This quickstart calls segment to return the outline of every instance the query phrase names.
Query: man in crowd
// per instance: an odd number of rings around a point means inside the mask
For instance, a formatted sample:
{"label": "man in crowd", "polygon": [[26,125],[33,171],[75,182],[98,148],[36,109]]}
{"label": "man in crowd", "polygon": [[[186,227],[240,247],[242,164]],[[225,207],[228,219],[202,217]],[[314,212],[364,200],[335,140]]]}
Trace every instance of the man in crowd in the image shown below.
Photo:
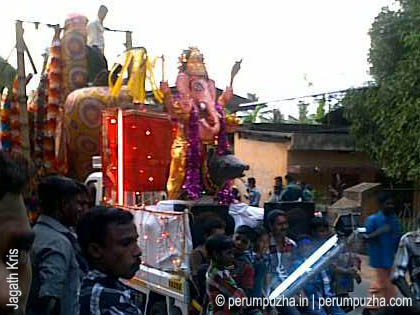
{"label": "man in crowd", "polygon": [[79,187],[80,191],[80,202],[82,210],[80,217],[86,214],[89,210],[90,207],[91,209],[91,201],[89,193],[88,188],[87,186],[81,183],[77,183]]}
{"label": "man in crowd", "polygon": [[376,275],[376,279],[371,285],[370,294],[380,297],[384,297],[388,301],[395,296],[395,292],[394,287],[391,282],[391,271],[394,261],[395,254],[398,246],[400,234],[398,219],[395,214],[395,207],[393,198],[387,194],[381,193],[379,196],[378,201],[381,208],[376,214],[369,216],[366,220],[366,233],[365,238],[368,242],[368,253],[370,266],[375,269]]}
{"label": "man in crowd", "polygon": [[274,192],[273,194],[269,200],[268,202],[273,203],[277,203],[281,201],[280,198],[281,193],[283,188],[282,181],[282,177],[280,176],[276,177],[275,178]]}
{"label": "man in crowd", "polygon": [[87,29],[88,34],[87,41],[87,47],[89,71],[88,81],[90,85],[97,86],[107,86],[108,68],[108,64],[104,54],[105,41],[104,40],[104,30],[108,29],[103,27],[103,23],[108,11],[107,6],[101,5],[99,9],[97,19],[96,19],[88,24]]}
{"label": "man in crowd", "polygon": [[314,196],[313,189],[312,185],[308,184],[305,184],[302,189],[302,197],[303,201],[309,202],[313,202],[315,198]]}
{"label": "man in crowd", "polygon": [[95,47],[99,49],[103,56],[104,52],[104,45],[105,47],[104,38],[104,31],[105,29],[103,25],[103,22],[108,12],[107,6],[101,5],[98,11],[97,19],[89,23],[87,27],[88,37],[87,41],[87,45],[90,47]]}
{"label": "man in crowd", "polygon": [[[268,275],[269,281],[269,290],[272,291],[282,282],[287,278],[293,265],[296,246],[295,242],[286,236],[288,229],[288,220],[285,212],[278,210],[272,210],[267,217],[267,223],[270,234],[269,256],[270,259]],[[299,314],[299,311],[294,307],[284,306],[279,309],[281,314],[292,315]]]}
{"label": "man in crowd", "polygon": [[80,298],[80,315],[99,315],[103,314],[114,315],[120,314],[133,315],[141,315],[141,312],[134,303],[131,289],[130,289],[117,279],[131,279],[139,269],[141,262],[141,251],[137,244],[138,234],[133,219],[133,215],[129,212],[114,208],[96,207],[89,212],[81,219],[77,228],[78,238],[83,252],[89,264],[90,270],[82,282]]}
{"label": "man in crowd", "polygon": [[[26,304],[29,290],[31,283],[31,266],[29,254],[34,238],[34,234],[31,230],[27,214],[22,195],[24,189],[29,181],[28,163],[22,158],[12,158],[0,151],[0,229],[1,233],[0,242],[0,254],[4,261],[0,265],[0,314],[11,315],[24,314]],[[15,290],[14,286],[18,286],[19,290]]]}
{"label": "man in crowd", "polygon": [[289,174],[287,175],[286,176],[287,185],[286,187],[282,192],[280,196],[280,200],[283,201],[297,201],[302,198],[303,198],[303,195],[301,187],[297,184],[297,180],[296,179],[293,175]]}
{"label": "man in crowd", "polygon": [[[415,231],[407,233],[401,238],[395,260],[392,278],[392,282],[396,285],[405,297],[411,297],[413,302],[420,312],[420,219],[418,222],[418,229]],[[411,284],[411,288],[408,284],[406,278],[406,273],[408,273]]]}
{"label": "man in crowd", "polygon": [[248,177],[248,183],[247,187],[249,203],[250,206],[259,207],[260,200],[261,196],[261,193],[257,190],[256,185],[256,181],[254,177],[250,177],[249,179]]}
{"label": "man in crowd", "polygon": [[49,176],[41,181],[38,188],[39,199],[41,210],[41,214],[33,229],[36,236],[31,253],[32,257],[33,281],[28,302],[27,314],[52,314],[73,315],[78,313],[78,294],[80,286],[81,273],[76,254],[77,241],[71,230],[77,223],[81,208],[78,197],[80,193],[77,183],[69,178],[58,176]]}

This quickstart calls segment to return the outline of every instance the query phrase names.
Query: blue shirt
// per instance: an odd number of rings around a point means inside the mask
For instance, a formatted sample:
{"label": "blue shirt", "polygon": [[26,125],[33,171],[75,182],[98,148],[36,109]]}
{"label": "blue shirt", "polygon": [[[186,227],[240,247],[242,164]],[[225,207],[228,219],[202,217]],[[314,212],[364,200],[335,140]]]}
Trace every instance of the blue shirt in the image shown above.
{"label": "blue shirt", "polygon": [[391,231],[382,234],[376,238],[369,241],[368,248],[369,263],[372,268],[390,268],[393,266],[395,254],[398,246],[400,235],[400,231],[398,219],[395,215],[389,216],[385,216],[382,211],[378,211],[376,214],[369,216],[366,220],[366,232],[371,233],[377,230],[387,224],[391,226]]}
{"label": "blue shirt", "polygon": [[280,200],[283,201],[297,201],[300,199],[298,198],[303,198],[303,194],[302,190],[300,186],[296,184],[290,184],[286,186],[285,190],[283,190],[280,196]]}
{"label": "blue shirt", "polygon": [[77,257],[77,241],[70,230],[55,219],[49,216],[41,215],[33,228],[36,237],[31,251],[32,271],[32,283],[30,291],[26,314],[43,314],[43,310],[39,312],[37,303],[40,298],[45,297],[54,297],[59,299],[60,307],[60,315],[72,315],[79,314],[79,296],[80,284],[82,272],[79,265]]}
{"label": "blue shirt", "polygon": [[260,200],[261,196],[261,193],[255,188],[250,188],[249,191],[249,204],[250,206],[259,207]]}

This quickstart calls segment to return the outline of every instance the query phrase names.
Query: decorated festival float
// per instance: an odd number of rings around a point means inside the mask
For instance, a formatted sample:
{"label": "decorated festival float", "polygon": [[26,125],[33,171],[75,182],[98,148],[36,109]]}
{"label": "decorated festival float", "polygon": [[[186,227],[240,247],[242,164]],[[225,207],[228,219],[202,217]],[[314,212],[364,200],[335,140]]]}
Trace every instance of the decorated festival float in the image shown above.
{"label": "decorated festival float", "polygon": [[[202,307],[194,299],[195,288],[190,280],[189,255],[193,247],[204,242],[202,221],[209,213],[220,216],[227,224],[227,234],[232,234],[235,227],[245,223],[251,227],[262,221],[265,214],[263,209],[233,202],[232,187],[233,179],[242,177],[248,166],[233,156],[229,147],[228,134],[234,131],[239,121],[234,115],[227,115],[225,109],[233,95],[233,81],[240,68],[240,61],[232,67],[230,85],[222,94],[217,96],[215,82],[209,78],[201,52],[196,47],[185,50],[179,59],[179,70],[174,87],[170,88],[164,77],[158,89],[154,76],[154,69],[158,59],[149,57],[145,48],[129,48],[124,52],[124,63],[115,65],[109,73],[105,62],[86,46],[86,17],[72,14],[67,20],[62,34],[59,26],[55,26],[52,44],[44,63],[39,87],[26,106],[25,91],[26,78],[22,67],[18,67],[19,79],[14,82],[12,91],[5,91],[2,98],[0,140],[2,151],[23,152],[32,158],[41,177],[56,172],[96,186],[97,203],[117,207],[133,213],[138,230],[143,262],[137,275],[126,283],[137,292],[138,302],[144,314],[189,314],[200,312]],[[337,238],[333,238],[313,259],[297,271],[287,284],[272,293],[273,299],[280,294],[291,296],[303,285],[302,279],[310,279],[305,274],[320,257],[337,248]],[[296,212],[295,221],[289,216],[290,225],[297,229],[299,222],[308,223],[310,218],[303,219],[301,212]],[[18,57],[24,47],[22,23],[16,28],[21,30]],[[99,161],[100,172],[95,172],[93,160]],[[146,91],[146,82],[150,85],[152,91]],[[27,108],[29,119],[25,116]]]}
{"label": "decorated festival float", "polygon": [[[230,216],[230,207],[233,203],[232,182],[235,178],[242,177],[249,167],[233,156],[229,149],[228,133],[233,131],[239,122],[235,117],[226,115],[225,108],[233,95],[232,82],[239,69],[240,62],[232,67],[230,86],[217,98],[215,82],[208,77],[203,56],[196,47],[184,51],[179,59],[179,70],[174,88],[170,88],[166,81],[161,82],[160,90],[153,97],[162,97],[163,106],[140,102],[109,108],[104,111],[102,125],[102,175],[104,191],[102,202],[133,212],[139,232],[143,263],[136,277],[126,283],[148,301],[143,310],[152,314],[191,314],[193,305],[197,311],[202,307],[194,301],[195,288],[190,280],[189,257],[193,247],[203,242],[202,219],[210,214],[219,216],[228,223],[228,232],[232,233],[235,227],[235,221],[240,220],[245,213]],[[259,212],[255,214],[254,224],[262,218],[263,210],[256,208]],[[123,69],[114,87],[122,79]],[[142,77],[154,77],[150,72]],[[131,74],[128,85],[133,78],[134,70]],[[244,209],[250,208],[243,204]]]}
{"label": "decorated festival float", "polygon": [[[196,47],[184,51],[179,60],[179,71],[174,87],[170,88],[163,78],[159,89],[155,81],[154,70],[159,58],[151,58],[144,47],[126,49],[123,62],[109,72],[100,56],[95,56],[86,44],[86,17],[75,14],[68,17],[63,29],[55,25],[53,40],[45,59],[38,89],[29,96],[28,108],[22,101],[21,81],[15,80],[13,91],[5,91],[1,107],[1,130],[0,139],[3,150],[13,153],[24,152],[33,160],[40,176],[57,173],[88,183],[92,177],[96,179],[98,203],[117,207],[133,212],[140,236],[139,243],[143,251],[143,263],[136,277],[127,283],[138,292],[144,313],[157,314],[189,314],[193,292],[189,271],[189,255],[194,245],[204,242],[200,218],[211,212],[226,220],[231,234],[236,224],[229,214],[229,207],[233,201],[231,186],[234,179],[242,176],[249,167],[237,159],[230,152],[228,134],[234,131],[239,122],[234,115],[226,115],[225,108],[233,95],[232,83],[241,66],[237,62],[232,69],[230,86],[218,96],[215,82],[208,77],[203,56]],[[94,176],[93,158],[100,156],[101,171]],[[262,209],[257,209],[256,217],[262,219]],[[27,110],[29,117],[25,120],[22,109]],[[20,77],[26,75],[19,66]],[[146,92],[146,83],[152,88]]]}

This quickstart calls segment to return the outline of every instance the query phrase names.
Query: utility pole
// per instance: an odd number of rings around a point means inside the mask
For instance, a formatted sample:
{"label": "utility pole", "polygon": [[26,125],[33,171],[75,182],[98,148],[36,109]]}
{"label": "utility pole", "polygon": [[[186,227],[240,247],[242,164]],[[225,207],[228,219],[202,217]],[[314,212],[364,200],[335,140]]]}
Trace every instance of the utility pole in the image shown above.
{"label": "utility pole", "polygon": [[126,36],[126,44],[125,42],[126,49],[128,49],[132,48],[132,33],[131,31],[127,31],[125,32]]}
{"label": "utility pole", "polygon": [[16,38],[17,60],[18,84],[18,93],[17,100],[19,105],[20,111],[20,123],[21,143],[22,153],[29,161],[30,157],[30,152],[29,131],[28,120],[27,103],[26,86],[25,63],[24,59],[25,45],[23,35],[24,31],[23,28],[22,21],[16,21]]}

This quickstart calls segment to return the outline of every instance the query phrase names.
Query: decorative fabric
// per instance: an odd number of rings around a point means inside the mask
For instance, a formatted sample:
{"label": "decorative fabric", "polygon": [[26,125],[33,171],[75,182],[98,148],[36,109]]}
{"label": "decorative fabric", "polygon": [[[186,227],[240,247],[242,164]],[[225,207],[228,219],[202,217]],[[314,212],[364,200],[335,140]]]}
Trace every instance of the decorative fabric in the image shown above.
{"label": "decorative fabric", "polygon": [[63,100],[66,100],[67,96],[74,90],[85,87],[87,83],[88,74],[87,55],[86,45],[87,39],[87,29],[86,31],[87,18],[81,15],[70,15],[65,22],[65,28],[62,40],[62,57],[63,65],[62,69],[63,95]]}
{"label": "decorative fabric", "polygon": [[3,91],[0,110],[1,127],[0,130],[0,138],[2,150],[11,153],[21,153],[21,134],[20,111],[19,104],[17,99],[18,91],[18,82],[17,77],[13,83],[12,91],[8,91],[7,87]]}
{"label": "decorative fabric", "polygon": [[[63,107],[62,121],[58,125],[57,132],[58,136],[56,140],[56,153],[59,172],[68,176],[72,176],[80,181],[84,181],[89,173],[93,172],[92,163],[92,157],[100,154],[100,140],[102,120],[102,110],[108,107],[111,102],[111,97],[109,88],[105,87],[94,87],[76,90],[69,95]],[[126,88],[120,94],[117,100],[119,104],[130,103],[131,99],[127,94]]]}
{"label": "decorative fabric", "polygon": [[152,60],[147,55],[145,48],[138,48],[129,50],[125,54],[125,59],[124,64],[115,84],[112,82],[113,72],[118,68],[114,68],[109,75],[108,80],[108,84],[111,90],[111,94],[113,98],[117,98],[123,85],[123,77],[125,73],[128,73],[129,69],[131,71],[127,86],[130,95],[133,99],[133,103],[138,104],[144,104],[146,96],[145,83],[147,78],[152,88],[153,95],[159,104],[163,102],[163,93],[158,89],[154,78],[153,71],[154,65],[155,67],[156,58]]}

